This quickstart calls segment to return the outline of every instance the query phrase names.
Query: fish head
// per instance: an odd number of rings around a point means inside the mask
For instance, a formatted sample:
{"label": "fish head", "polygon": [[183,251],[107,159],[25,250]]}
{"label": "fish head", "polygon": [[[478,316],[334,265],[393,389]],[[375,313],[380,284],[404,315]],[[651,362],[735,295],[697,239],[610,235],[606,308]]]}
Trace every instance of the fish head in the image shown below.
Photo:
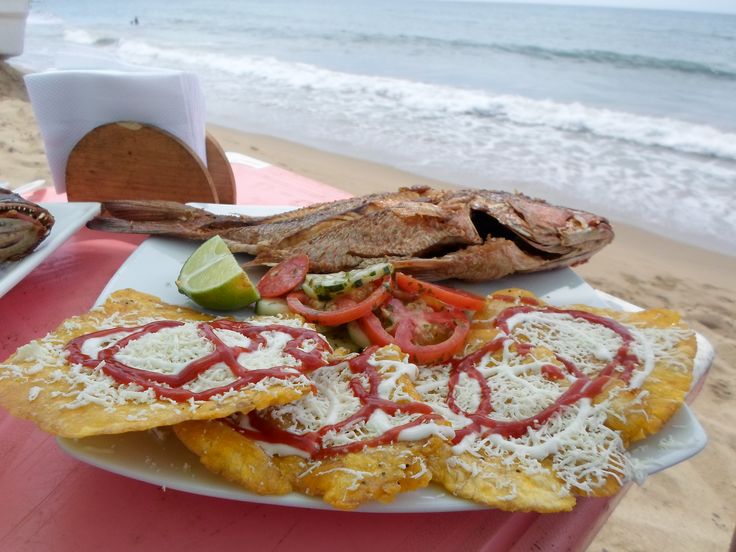
{"label": "fish head", "polygon": [[515,194],[509,198],[509,204],[517,215],[519,219],[514,219],[512,230],[524,236],[532,243],[544,250],[558,250],[567,248],[584,249],[588,247],[595,250],[612,241],[614,234],[611,224],[606,218],[586,211],[553,205],[543,200],[531,198],[520,194]]}
{"label": "fish head", "polygon": [[49,211],[37,204],[26,200],[19,195],[0,187],[0,218],[11,218],[31,220],[38,224],[45,234],[49,232],[54,223],[54,218]]}
{"label": "fish head", "polygon": [[475,190],[468,201],[475,224],[482,236],[510,239],[522,250],[549,258],[575,256],[587,253],[594,253],[612,240],[614,236],[613,230],[608,220],[603,217],[581,210],[553,205],[544,200],[530,197],[523,194],[481,190]]}
{"label": "fish head", "polygon": [[0,217],[0,262],[7,260],[16,260],[20,258],[38,242],[37,226],[33,223],[25,220],[10,218],[4,218]]}
{"label": "fish head", "polygon": [[34,203],[27,201],[17,194],[0,187],[0,261],[18,259],[28,253],[49,234],[54,223],[54,218],[49,211]]}

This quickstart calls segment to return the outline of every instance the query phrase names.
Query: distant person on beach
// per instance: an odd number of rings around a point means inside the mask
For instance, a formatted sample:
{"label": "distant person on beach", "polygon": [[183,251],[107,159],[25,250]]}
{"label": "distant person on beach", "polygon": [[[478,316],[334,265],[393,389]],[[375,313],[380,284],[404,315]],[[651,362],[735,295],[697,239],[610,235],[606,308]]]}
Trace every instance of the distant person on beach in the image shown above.
{"label": "distant person on beach", "polygon": [[137,16],[135,16],[133,20],[131,20],[130,24],[135,26],[139,25],[139,21]]}

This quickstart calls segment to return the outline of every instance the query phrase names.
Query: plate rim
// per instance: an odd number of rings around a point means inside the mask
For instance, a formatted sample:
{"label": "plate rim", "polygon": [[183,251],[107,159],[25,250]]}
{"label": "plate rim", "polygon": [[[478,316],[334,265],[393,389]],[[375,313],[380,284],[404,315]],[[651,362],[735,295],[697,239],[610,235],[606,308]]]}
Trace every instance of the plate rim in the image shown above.
{"label": "plate rim", "polygon": [[[258,495],[222,478],[225,491],[220,487],[196,488],[168,480],[164,486],[160,477],[145,472],[145,465],[128,468],[117,468],[104,463],[105,457],[100,458],[85,452],[79,440],[56,437],[57,445],[72,457],[103,470],[147,483],[194,494],[231,500],[279,506],[335,511],[335,509],[318,498],[311,497],[295,492],[285,495]],[[404,509],[398,500],[388,504],[373,502],[365,504],[352,512],[359,513],[428,513],[485,510],[492,510],[493,508],[456,497],[433,483],[428,488],[399,495],[410,500],[422,495],[422,491],[433,492],[437,501],[419,498],[418,508]],[[143,241],[121,265],[102,290],[95,303],[99,305],[114,291],[128,286],[121,286],[117,283],[138,261],[138,256],[145,255],[151,247],[164,247],[172,238],[153,236]],[[655,464],[648,466],[647,477],[685,460],[699,453],[707,445],[707,435],[699,421],[687,404],[681,406],[686,419],[694,422],[692,427],[696,434],[691,448],[670,452],[669,456],[676,460],[665,465]],[[271,205],[241,205],[193,203],[189,205],[224,212],[230,211],[234,213],[250,210],[262,211],[265,215],[299,208],[293,206]],[[569,268],[562,268],[584,284],[597,295],[601,302],[615,308],[609,299],[619,299],[608,294],[602,294]],[[627,305],[639,309],[635,306],[620,299],[619,309]],[[659,432],[648,438],[653,439]]]}
{"label": "plate rim", "polygon": [[[5,295],[24,279],[47,258],[66,242],[90,220],[100,212],[101,206],[99,202],[43,202],[38,205],[48,210],[56,219],[49,235],[33,252],[9,267],[2,267],[0,274],[0,297]],[[75,212],[80,216],[73,218],[66,218],[73,216]],[[61,219],[66,224],[60,224],[60,217],[63,213]]]}

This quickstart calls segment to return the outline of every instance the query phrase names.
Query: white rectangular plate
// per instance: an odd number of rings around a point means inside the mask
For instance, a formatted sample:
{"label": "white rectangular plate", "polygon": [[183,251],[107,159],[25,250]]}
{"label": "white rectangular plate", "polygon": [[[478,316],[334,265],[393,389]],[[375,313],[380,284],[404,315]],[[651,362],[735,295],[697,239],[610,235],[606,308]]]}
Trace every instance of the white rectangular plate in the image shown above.
{"label": "white rectangular plate", "polygon": [[100,203],[44,203],[40,204],[54,216],[55,222],[49,235],[32,253],[19,261],[0,263],[0,298],[10,290],[85,224],[100,212]]}
{"label": "white rectangular plate", "polygon": [[[186,449],[168,429],[93,437],[76,440],[58,438],[60,447],[74,457],[87,463],[118,474],[164,487],[209,496],[259,503],[319,509],[332,509],[320,500],[296,493],[280,496],[262,496],[251,493],[211,473],[201,466],[196,456]],[[98,300],[99,305],[114,290],[130,288],[155,295],[169,303],[197,307],[178,292],[174,283],[183,263],[196,248],[198,243],[159,237],[146,240],[127,260],[109,282]],[[659,433],[639,443],[631,452],[640,467],[650,475],[693,456],[705,446],[707,438],[703,429],[688,407],[684,406]],[[496,281],[470,285],[457,282],[452,284],[484,295],[496,289],[515,287],[527,288],[552,304],[561,305],[579,303],[598,306],[611,306],[611,301],[598,293],[568,268],[530,275],[515,276]],[[434,512],[484,509],[485,507],[451,496],[439,487],[433,486],[401,495],[391,504],[371,503],[358,508],[358,512]],[[238,213],[252,215],[267,215],[291,209],[277,206],[238,206],[206,205],[217,213]],[[251,317],[252,311],[245,309],[233,314],[238,317]]]}

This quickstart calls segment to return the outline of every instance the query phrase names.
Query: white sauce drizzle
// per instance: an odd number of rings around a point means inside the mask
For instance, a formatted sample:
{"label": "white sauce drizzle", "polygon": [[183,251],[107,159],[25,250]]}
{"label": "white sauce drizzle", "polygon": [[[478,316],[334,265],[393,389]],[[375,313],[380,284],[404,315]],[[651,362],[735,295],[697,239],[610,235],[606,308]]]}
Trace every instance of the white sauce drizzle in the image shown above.
{"label": "white sauce drizzle", "polygon": [[[123,403],[146,404],[152,410],[176,401],[157,397],[152,389],[145,389],[135,384],[119,384],[102,370],[102,362],[94,369],[67,363],[66,343],[50,334],[18,349],[16,359],[30,364],[24,366],[0,364],[0,378],[30,379],[37,384],[29,389],[28,401],[34,401],[47,386],[64,382],[66,390],[53,389],[51,396],[69,398],[62,408],[73,409],[95,403],[110,412]],[[182,325],[161,330],[143,336],[127,345],[115,355],[116,359],[134,367],[166,374],[176,374],[189,361],[212,352],[213,345],[198,332],[196,322],[186,322]],[[285,364],[294,366],[298,364],[291,356],[283,354],[283,347],[292,336],[281,331],[263,332],[267,344],[250,354],[242,355],[248,369],[257,369]],[[234,374],[223,363],[212,367],[184,386],[193,393],[227,385],[235,379]],[[210,398],[210,401],[221,402],[245,390],[267,390],[274,385],[297,387],[309,386],[311,382],[294,368],[294,377],[287,379],[267,378],[238,390],[229,390]],[[99,331],[120,326],[137,327],[158,320],[149,316],[133,320],[114,314],[101,320],[91,320]],[[132,333],[132,331],[120,331],[109,335],[86,340],[81,349],[83,354],[94,357],[104,348]],[[216,330],[218,337],[228,344],[248,345],[249,340],[241,335],[227,330]],[[190,399],[190,409],[195,410],[206,401]],[[149,410],[127,417],[132,420],[145,419]],[[278,321],[293,327],[304,326],[295,320]],[[74,319],[64,325],[70,328],[82,327]],[[101,309],[95,308],[91,312],[93,316]]]}
{"label": "white sauce drizzle", "polygon": [[[565,492],[574,489],[584,493],[592,492],[611,478],[622,481],[635,477],[637,473],[626,452],[619,434],[604,424],[610,415],[620,416],[612,407],[612,397],[595,405],[588,399],[582,399],[573,405],[564,407],[542,424],[530,428],[519,438],[508,438],[492,433],[482,436],[472,433],[451,448],[454,455],[448,459],[448,465],[466,470],[474,477],[484,477],[478,463],[463,460],[463,454],[468,454],[480,461],[484,458],[502,458],[503,464],[516,465],[531,475],[546,470],[541,461],[550,459],[555,473],[563,482]],[[520,355],[511,349],[513,339],[505,339],[500,355],[486,354],[475,366],[489,386],[493,410],[489,418],[510,421],[526,419],[555,402],[574,378],[562,365],[547,358],[536,358],[533,349],[529,354]],[[594,377],[612,360],[623,343],[621,336],[609,328],[562,313],[531,312],[515,314],[508,319],[509,332],[516,340],[521,336],[532,346],[545,348],[572,362],[589,377]],[[665,361],[676,370],[689,370],[688,359],[677,350],[677,344],[691,335],[690,331],[677,328],[639,328],[631,324],[623,324],[634,337],[630,349],[641,361],[633,373],[627,388],[636,389],[641,387],[658,362]],[[421,368],[415,384],[416,388],[437,413],[448,419],[456,430],[466,426],[472,422],[463,415],[452,412],[447,405],[450,367]],[[454,402],[465,412],[474,413],[480,401],[480,384],[461,373],[454,390]],[[544,364],[555,364],[566,377],[552,381],[540,372]],[[499,489],[509,485],[508,500],[513,499],[516,493],[511,482],[495,481]],[[648,393],[643,390],[633,401],[643,400]]]}
{"label": "white sauce drizzle", "polygon": [[[314,394],[304,396],[291,403],[266,409],[267,416],[277,422],[281,428],[296,434],[304,434],[345,420],[359,411],[363,404],[350,390],[350,380],[357,377],[367,390],[368,382],[364,375],[354,375],[347,362],[320,368],[311,373],[310,377],[317,390]],[[324,435],[323,444],[327,447],[346,445],[375,438],[397,427],[414,421],[423,415],[401,412],[391,415],[377,408],[367,420],[360,420],[338,430],[330,430]],[[405,358],[398,360],[379,360],[373,355],[368,361],[382,377],[378,389],[379,396],[393,401],[404,399],[415,400],[407,395],[400,381],[403,375],[413,380],[419,369]],[[400,431],[399,441],[419,441],[435,435],[450,439],[455,433],[451,427],[433,423],[425,423]],[[280,454],[279,449],[270,444],[259,441],[259,445],[269,454]],[[292,446],[281,451],[292,452]]]}

